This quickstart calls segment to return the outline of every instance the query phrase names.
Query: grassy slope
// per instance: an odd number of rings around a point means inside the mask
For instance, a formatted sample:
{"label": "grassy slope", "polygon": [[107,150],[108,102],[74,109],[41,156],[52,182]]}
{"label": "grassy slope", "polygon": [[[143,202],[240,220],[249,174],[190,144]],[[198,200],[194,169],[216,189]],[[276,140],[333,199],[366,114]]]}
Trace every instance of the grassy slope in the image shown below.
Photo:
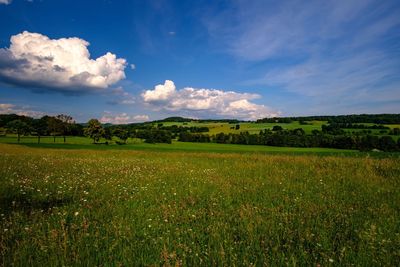
{"label": "grassy slope", "polygon": [[73,150],[29,148],[21,146],[0,144],[0,233],[0,265],[37,266],[84,265],[129,266],[181,264],[186,266],[281,265],[323,266],[334,265],[373,265],[396,266],[400,260],[400,196],[399,191],[400,159],[381,159],[251,154],[132,151],[110,150]]}

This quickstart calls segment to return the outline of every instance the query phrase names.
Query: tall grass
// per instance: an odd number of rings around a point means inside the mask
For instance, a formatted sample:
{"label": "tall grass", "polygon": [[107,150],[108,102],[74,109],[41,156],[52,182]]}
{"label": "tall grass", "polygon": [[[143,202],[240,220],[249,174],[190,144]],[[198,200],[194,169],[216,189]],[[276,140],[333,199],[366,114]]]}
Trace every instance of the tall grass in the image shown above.
{"label": "tall grass", "polygon": [[0,144],[0,265],[7,266],[72,266],[76,265],[95,266],[147,266],[152,265],[217,266],[280,266],[284,265],[323,266],[375,265],[396,266],[400,261],[400,195],[399,190],[400,160],[395,158],[384,159],[248,154],[98,150],[53,150]]}

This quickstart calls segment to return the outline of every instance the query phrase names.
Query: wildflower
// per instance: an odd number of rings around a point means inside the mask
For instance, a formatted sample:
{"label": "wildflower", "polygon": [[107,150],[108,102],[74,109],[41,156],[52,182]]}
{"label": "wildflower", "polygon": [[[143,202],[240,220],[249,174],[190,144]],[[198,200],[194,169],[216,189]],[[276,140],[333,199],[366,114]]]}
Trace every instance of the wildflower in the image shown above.
{"label": "wildflower", "polygon": [[77,216],[79,215],[79,212],[75,212],[74,215]]}

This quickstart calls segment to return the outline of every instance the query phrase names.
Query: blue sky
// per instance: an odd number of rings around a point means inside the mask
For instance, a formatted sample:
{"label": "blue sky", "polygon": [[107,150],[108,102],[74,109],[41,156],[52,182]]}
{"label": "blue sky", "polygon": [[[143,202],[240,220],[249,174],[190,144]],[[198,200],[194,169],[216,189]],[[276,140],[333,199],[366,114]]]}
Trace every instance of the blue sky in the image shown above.
{"label": "blue sky", "polygon": [[256,1],[128,1],[0,0],[0,113],[16,113],[36,116],[65,113],[82,122],[96,117],[104,122],[123,123],[158,119],[170,116],[184,116],[196,118],[234,118],[254,120],[261,117],[366,113],[400,113],[400,1]]}

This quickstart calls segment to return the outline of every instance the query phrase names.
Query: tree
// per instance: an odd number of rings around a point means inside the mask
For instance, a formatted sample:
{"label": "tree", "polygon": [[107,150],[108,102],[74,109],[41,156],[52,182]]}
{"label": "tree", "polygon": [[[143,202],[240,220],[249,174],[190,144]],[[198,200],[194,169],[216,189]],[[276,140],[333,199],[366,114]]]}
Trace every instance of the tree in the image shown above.
{"label": "tree", "polygon": [[314,128],[311,132],[313,136],[316,136],[320,134],[320,131],[315,129]]}
{"label": "tree", "polygon": [[106,127],[104,130],[104,136],[103,136],[107,141],[111,141],[112,139],[112,133],[110,127]]}
{"label": "tree", "polygon": [[127,140],[129,136],[129,132],[126,130],[119,128],[118,128],[114,130],[114,135],[116,136],[125,143],[126,143]]}
{"label": "tree", "polygon": [[154,130],[150,130],[145,134],[145,138],[144,142],[149,143],[168,143],[170,144],[172,140],[171,133],[167,131],[163,130],[153,129]]}
{"label": "tree", "polygon": [[58,118],[54,117],[48,117],[47,124],[48,122],[48,128],[51,134],[52,136],[53,134],[53,141],[55,144],[56,136],[61,130],[61,122]]}
{"label": "tree", "polygon": [[38,138],[38,143],[39,145],[40,141],[41,136],[45,135],[47,131],[48,127],[47,122],[47,117],[42,117],[41,119],[37,119],[33,120],[32,125],[32,127]]}
{"label": "tree", "polygon": [[28,129],[28,127],[27,123],[24,122],[18,119],[19,120],[14,120],[7,123],[7,128],[11,130],[16,132],[17,136],[18,144],[20,141],[20,135],[25,133]]}
{"label": "tree", "polygon": [[400,128],[393,128],[390,132],[391,135],[400,135]]}
{"label": "tree", "polygon": [[383,150],[384,151],[395,151],[396,149],[396,142],[389,136],[382,136],[379,140],[379,149]]}
{"label": "tree", "polygon": [[215,140],[216,138],[216,143],[226,143],[226,137],[224,133],[219,133],[217,134]]}
{"label": "tree", "polygon": [[301,128],[297,128],[293,130],[292,129],[293,134],[298,135],[300,136],[305,135],[305,131]]}
{"label": "tree", "polygon": [[280,126],[278,125],[274,125],[276,126],[273,126],[272,131],[281,131],[284,129]]}
{"label": "tree", "polygon": [[97,143],[100,139],[100,138],[104,136],[105,132],[104,129],[101,124],[97,119],[92,119],[88,121],[88,126],[89,127],[85,128],[85,134],[91,138],[92,138],[94,143]]}
{"label": "tree", "polygon": [[66,136],[70,129],[71,124],[75,123],[74,122],[73,118],[71,116],[63,114],[59,114],[61,115],[57,115],[56,117],[59,121],[59,128],[61,131],[63,135],[64,143],[66,142]]}
{"label": "tree", "polygon": [[240,128],[240,124],[236,124],[235,129],[235,130],[239,130]]}

